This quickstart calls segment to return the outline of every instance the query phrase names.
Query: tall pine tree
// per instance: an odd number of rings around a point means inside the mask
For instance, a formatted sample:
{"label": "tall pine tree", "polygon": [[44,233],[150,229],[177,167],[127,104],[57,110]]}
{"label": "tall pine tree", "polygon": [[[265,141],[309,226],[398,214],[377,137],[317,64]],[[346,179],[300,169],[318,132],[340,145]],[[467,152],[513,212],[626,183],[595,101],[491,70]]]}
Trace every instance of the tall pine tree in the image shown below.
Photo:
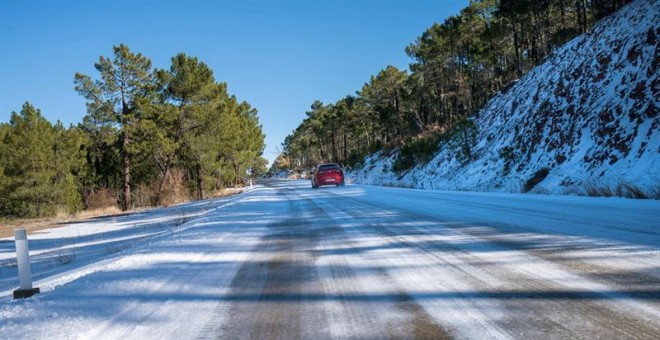
{"label": "tall pine tree", "polygon": [[133,54],[126,45],[113,46],[114,55],[113,59],[101,56],[95,66],[101,78],[94,80],[89,76],[78,73],[75,76],[75,90],[88,100],[87,107],[88,115],[94,118],[91,120],[101,125],[107,125],[115,127],[119,133],[119,147],[122,165],[122,184],[123,188],[122,209],[127,210],[132,208],[131,192],[131,180],[132,158],[135,151],[131,149],[132,138],[145,110],[145,106],[150,105],[155,88],[154,76],[151,70],[151,61],[139,53]]}

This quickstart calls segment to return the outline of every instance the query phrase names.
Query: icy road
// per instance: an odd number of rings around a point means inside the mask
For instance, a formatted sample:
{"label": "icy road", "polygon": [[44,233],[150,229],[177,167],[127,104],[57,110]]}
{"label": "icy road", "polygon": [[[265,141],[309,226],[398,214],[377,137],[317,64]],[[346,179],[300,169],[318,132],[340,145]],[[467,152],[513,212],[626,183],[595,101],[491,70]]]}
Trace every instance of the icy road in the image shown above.
{"label": "icy road", "polygon": [[250,338],[254,339],[391,338],[617,338],[658,338],[660,334],[660,202],[651,200],[424,191],[363,186],[330,187],[313,190],[307,181],[267,182],[239,195],[111,218],[101,218],[30,235],[33,275],[43,293],[26,300],[11,300],[11,292],[18,287],[13,239],[0,239],[0,339],[42,338],[141,339]]}

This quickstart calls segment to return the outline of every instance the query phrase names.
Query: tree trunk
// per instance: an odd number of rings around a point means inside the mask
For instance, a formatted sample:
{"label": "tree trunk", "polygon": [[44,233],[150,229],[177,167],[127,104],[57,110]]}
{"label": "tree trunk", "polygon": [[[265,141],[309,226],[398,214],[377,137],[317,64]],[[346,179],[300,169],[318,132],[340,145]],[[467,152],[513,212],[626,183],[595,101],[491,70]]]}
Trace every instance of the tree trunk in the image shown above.
{"label": "tree trunk", "polygon": [[163,188],[169,176],[170,168],[170,160],[169,155],[166,160],[165,166],[165,170],[163,171],[163,175],[161,180],[159,186],[156,198],[156,206],[160,206],[161,205],[162,195]]}
{"label": "tree trunk", "polygon": [[586,32],[586,6],[584,0],[577,0],[575,1],[577,25],[579,33],[582,34]]}
{"label": "tree trunk", "polygon": [[515,70],[517,78],[522,77],[522,65],[520,49],[520,43],[518,33],[516,27],[515,15],[512,10],[510,17],[511,22],[511,26],[513,35],[514,50],[515,54]]}
{"label": "tree trunk", "polygon": [[123,169],[123,191],[124,193],[122,210],[126,211],[132,208],[131,192],[130,183],[130,167],[131,169],[130,156],[128,150],[128,148],[130,141],[128,133],[125,130],[122,134],[122,147]]}
{"label": "tree trunk", "polygon": [[343,136],[343,160],[345,163],[348,158],[348,150],[347,135],[346,131],[344,131]]}
{"label": "tree trunk", "polygon": [[240,183],[240,165],[236,162],[235,162],[233,167],[234,167],[235,176],[234,181],[234,187],[237,187]]}
{"label": "tree trunk", "polygon": [[[161,205],[162,193],[163,188],[169,176],[170,170],[172,166],[172,162],[177,152],[176,148],[172,153],[166,157],[165,165],[164,167],[163,176],[160,183],[156,198],[156,205],[159,206]],[[175,146],[180,141],[183,135],[183,124],[185,117],[185,109],[184,104],[187,98],[183,97],[179,106],[180,113],[177,120],[176,132],[175,133],[174,140]]]}
{"label": "tree trunk", "polygon": [[196,167],[197,187],[197,193],[196,195],[198,200],[202,200],[203,198],[203,181],[202,177],[201,164],[197,161]]}
{"label": "tree trunk", "polygon": [[397,145],[401,145],[403,140],[402,133],[402,126],[403,126],[400,107],[399,98],[397,91],[395,91],[393,100],[396,113],[396,128],[395,126],[396,139]]}
{"label": "tree trunk", "polygon": [[338,160],[338,156],[336,138],[336,130],[333,126],[331,133],[332,143],[332,160],[333,162],[337,162]]}
{"label": "tree trunk", "polygon": [[562,40],[565,39],[566,23],[565,24],[566,10],[564,0],[560,0],[559,4],[560,10],[560,22],[561,38]]}
{"label": "tree trunk", "polygon": [[318,143],[319,143],[320,155],[321,161],[326,161],[325,156],[325,154],[323,146],[324,145],[323,141],[319,136]]}

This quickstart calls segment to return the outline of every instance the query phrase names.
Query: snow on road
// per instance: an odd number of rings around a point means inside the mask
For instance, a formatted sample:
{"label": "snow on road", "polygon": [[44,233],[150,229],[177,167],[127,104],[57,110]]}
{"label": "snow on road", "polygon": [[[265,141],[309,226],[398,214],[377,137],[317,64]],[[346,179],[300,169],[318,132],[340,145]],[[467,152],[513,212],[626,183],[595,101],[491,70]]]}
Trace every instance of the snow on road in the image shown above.
{"label": "snow on road", "polygon": [[102,218],[30,235],[33,276],[42,293],[27,300],[11,300],[11,292],[18,287],[13,239],[0,239],[0,338],[389,338],[537,338],[656,338],[660,331],[660,201],[626,199],[428,191],[362,186],[312,189],[306,181],[268,182],[240,195],[110,218]]}

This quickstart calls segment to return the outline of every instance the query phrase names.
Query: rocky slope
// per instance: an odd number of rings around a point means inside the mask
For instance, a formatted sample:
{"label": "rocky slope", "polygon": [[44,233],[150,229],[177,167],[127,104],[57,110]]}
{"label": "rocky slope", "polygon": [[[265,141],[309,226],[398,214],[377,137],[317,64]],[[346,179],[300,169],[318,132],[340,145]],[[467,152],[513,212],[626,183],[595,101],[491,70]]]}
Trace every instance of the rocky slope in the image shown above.
{"label": "rocky slope", "polygon": [[530,192],[569,194],[586,194],[590,191],[609,191],[630,196],[634,195],[623,192],[632,187],[643,189],[650,196],[660,195],[660,79],[660,1],[638,0],[598,23],[591,31],[571,41],[547,58],[545,62],[523,77],[506,91],[495,96],[474,119],[479,128],[476,159],[466,164],[456,159],[454,151],[442,145],[438,154],[429,163],[402,174],[389,172],[395,156],[372,155],[362,168],[351,173],[354,182],[438,189],[517,192],[530,190],[524,186],[535,175],[540,181]]}

